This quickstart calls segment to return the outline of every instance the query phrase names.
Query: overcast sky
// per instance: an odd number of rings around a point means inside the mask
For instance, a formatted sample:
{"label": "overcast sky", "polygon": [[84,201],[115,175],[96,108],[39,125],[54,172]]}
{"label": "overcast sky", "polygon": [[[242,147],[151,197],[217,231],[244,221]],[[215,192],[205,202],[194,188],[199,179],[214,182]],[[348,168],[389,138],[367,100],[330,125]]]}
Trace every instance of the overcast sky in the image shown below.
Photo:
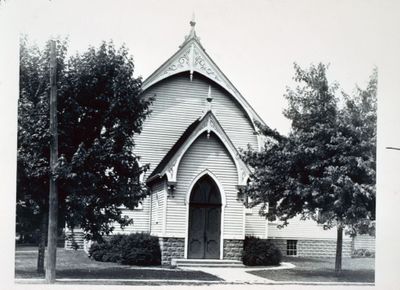
{"label": "overcast sky", "polygon": [[286,86],[292,86],[293,64],[295,62],[306,68],[312,63],[330,63],[329,76],[330,80],[337,81],[348,94],[353,90],[356,83],[364,87],[374,66],[378,64],[378,58],[380,45],[376,38],[380,28],[377,24],[377,5],[366,5],[366,1],[349,2],[349,1],[232,1],[86,1],[36,0],[20,2],[20,30],[40,44],[52,35],[69,36],[70,52],[83,51],[90,45],[97,45],[100,41],[112,39],[117,45],[125,43],[134,57],[136,66],[136,73],[146,78],[177,50],[190,28],[189,23],[194,11],[196,18],[196,30],[204,47],[217,64],[270,127],[276,128],[283,133],[287,133],[290,124],[282,115],[282,110],[286,105],[283,96]]}
{"label": "overcast sky", "polygon": [[[13,236],[15,231],[15,198],[7,198],[15,192],[18,77],[18,32],[28,33],[29,37],[40,45],[52,35],[69,36],[71,53],[84,50],[90,45],[97,45],[100,41],[112,39],[117,45],[126,44],[135,60],[137,74],[146,78],[176,51],[190,30],[189,22],[194,11],[196,16],[196,30],[205,49],[225,74],[270,127],[276,128],[282,133],[288,133],[290,123],[281,114],[286,105],[283,96],[286,86],[293,86],[293,61],[307,68],[312,63],[330,63],[328,75],[330,80],[337,81],[347,93],[351,93],[356,83],[364,88],[374,66],[378,66],[378,136],[377,265],[376,280],[382,289],[389,289],[390,281],[398,281],[398,246],[400,242],[399,227],[400,184],[400,151],[388,150],[387,146],[400,146],[400,1],[344,0],[327,1],[323,0],[230,0],[198,1],[188,0],[150,1],[146,0],[108,1],[37,0],[32,1],[2,0],[0,6],[0,99],[1,149],[0,184],[2,199],[0,213],[5,219],[0,225],[0,232]],[[1,274],[8,279],[13,276],[14,257],[8,255]],[[0,239],[0,249],[10,248],[7,252],[13,254],[13,239]],[[12,280],[9,288],[15,288]]]}

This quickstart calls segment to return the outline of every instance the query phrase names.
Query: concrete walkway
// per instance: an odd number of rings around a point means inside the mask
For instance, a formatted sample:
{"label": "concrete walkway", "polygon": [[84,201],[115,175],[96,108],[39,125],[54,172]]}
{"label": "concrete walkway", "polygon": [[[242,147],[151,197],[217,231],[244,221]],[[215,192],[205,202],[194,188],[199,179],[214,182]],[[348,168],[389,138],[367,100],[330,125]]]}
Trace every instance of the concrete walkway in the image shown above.
{"label": "concrete walkway", "polygon": [[268,279],[264,278],[248,273],[248,271],[269,270],[273,270],[290,269],[296,267],[290,263],[281,263],[281,266],[271,267],[236,267],[232,268],[224,267],[179,267],[180,269],[187,270],[191,270],[202,271],[216,276],[222,279],[228,283],[253,284],[273,283],[275,281]]}

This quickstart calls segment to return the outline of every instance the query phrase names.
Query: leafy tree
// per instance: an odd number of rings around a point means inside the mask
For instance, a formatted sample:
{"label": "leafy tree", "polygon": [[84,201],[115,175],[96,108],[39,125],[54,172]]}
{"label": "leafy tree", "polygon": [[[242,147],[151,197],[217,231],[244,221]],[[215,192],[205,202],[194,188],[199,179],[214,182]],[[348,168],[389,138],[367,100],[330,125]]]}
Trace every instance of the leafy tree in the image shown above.
{"label": "leafy tree", "polygon": [[[148,167],[138,165],[139,156],[134,155],[134,136],[141,132],[142,124],[148,113],[151,100],[144,99],[141,94],[141,79],[133,77],[134,69],[133,61],[124,45],[117,50],[112,43],[102,43],[98,48],[90,47],[86,52],[66,58],[67,46],[66,41],[57,40],[57,77],[59,152],[60,157],[57,169],[57,180],[59,187],[59,211],[61,219],[71,228],[79,227],[85,230],[86,238],[100,240],[102,235],[111,233],[116,221],[123,227],[133,222],[126,216],[122,216],[121,207],[133,209],[147,193],[147,189],[139,177]],[[20,88],[18,130],[18,159],[17,202],[18,206],[17,219],[21,220],[22,209],[37,217],[42,217],[42,225],[43,240],[39,249],[39,260],[43,258],[48,205],[49,153],[50,136],[49,131],[49,42],[43,50],[29,44],[26,39],[22,39],[20,55]],[[42,264],[37,268],[43,270]]]}
{"label": "leafy tree", "polygon": [[[30,227],[32,231],[37,230],[41,232],[39,244],[38,263],[38,272],[44,272],[44,251],[47,238],[47,228],[49,163],[49,146],[50,142],[49,125],[49,103],[48,99],[49,81],[48,67],[49,51],[48,45],[43,51],[33,45],[29,47],[26,37],[21,39],[20,52],[20,90],[18,108],[18,134],[17,169],[17,231],[25,228]],[[57,67],[57,75],[64,69],[65,48],[65,43],[58,42],[59,48],[64,48],[58,50]]]}
{"label": "leafy tree", "polygon": [[267,215],[270,220],[280,219],[286,226],[289,220],[299,214],[303,219],[311,218],[322,224],[327,228],[337,227],[337,248],[335,269],[338,274],[341,270],[341,260],[343,228],[347,227],[354,233],[375,219],[376,107],[377,74],[375,70],[366,89],[358,89],[353,97],[346,95],[341,100],[335,95],[339,85],[329,83],[326,77],[326,66],[320,64],[305,71],[295,64],[295,81],[300,84],[294,89],[288,89],[286,96],[288,107],[284,112],[285,116],[291,120],[291,131],[287,137],[283,136],[267,127],[260,126],[260,133],[267,137],[264,148],[261,152],[249,150],[244,153],[244,158],[254,169],[251,180],[245,190],[252,199],[252,205],[263,204],[261,213]]}

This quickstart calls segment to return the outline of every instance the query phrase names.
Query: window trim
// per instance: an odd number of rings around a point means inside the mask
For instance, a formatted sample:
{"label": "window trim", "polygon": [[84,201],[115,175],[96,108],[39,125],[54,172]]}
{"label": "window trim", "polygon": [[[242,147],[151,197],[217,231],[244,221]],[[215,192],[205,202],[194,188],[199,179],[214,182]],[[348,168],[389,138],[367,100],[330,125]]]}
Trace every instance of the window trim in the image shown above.
{"label": "window trim", "polygon": [[286,255],[289,256],[296,256],[298,255],[298,251],[297,246],[298,240],[287,240],[286,243]]}

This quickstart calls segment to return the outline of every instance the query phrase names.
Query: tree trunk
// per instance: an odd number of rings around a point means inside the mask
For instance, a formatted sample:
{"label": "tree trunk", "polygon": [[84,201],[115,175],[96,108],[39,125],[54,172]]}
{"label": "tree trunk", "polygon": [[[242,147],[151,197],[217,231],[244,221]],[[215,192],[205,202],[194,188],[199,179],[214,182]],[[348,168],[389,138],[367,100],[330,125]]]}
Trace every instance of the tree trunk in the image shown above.
{"label": "tree trunk", "polygon": [[343,237],[343,227],[340,225],[338,225],[337,230],[337,243],[336,252],[335,267],[335,271],[336,275],[339,275],[341,273],[342,267],[342,255]]}
{"label": "tree trunk", "polygon": [[46,245],[47,239],[47,214],[43,213],[41,218],[42,218],[41,222],[40,231],[40,239],[38,247],[38,253],[37,268],[37,272],[39,273],[43,273],[45,272],[44,268],[45,252]]}

